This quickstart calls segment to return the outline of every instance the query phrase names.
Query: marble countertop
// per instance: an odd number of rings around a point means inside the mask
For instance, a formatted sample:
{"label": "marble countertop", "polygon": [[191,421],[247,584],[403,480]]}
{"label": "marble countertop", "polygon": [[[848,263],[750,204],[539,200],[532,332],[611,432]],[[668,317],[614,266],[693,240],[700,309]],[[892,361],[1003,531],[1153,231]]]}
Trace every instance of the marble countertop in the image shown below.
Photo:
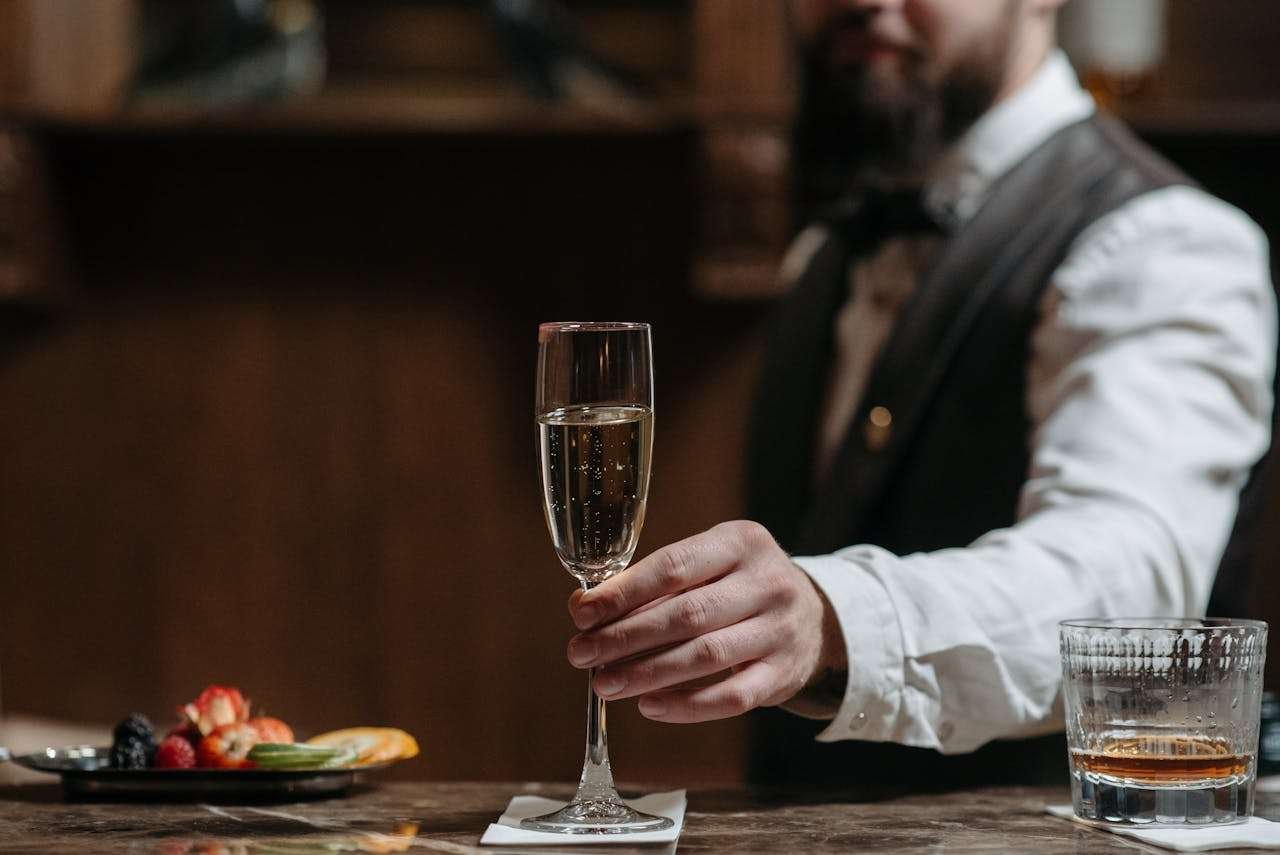
{"label": "marble countertop", "polygon": [[[56,784],[0,787],[0,853],[71,852],[245,855],[267,853],[432,851],[449,853],[552,852],[554,847],[515,849],[477,846],[479,837],[517,791],[568,798],[569,787],[531,784],[453,783],[386,783],[360,786],[344,798],[284,804],[118,803],[65,801]],[[964,852],[1131,853],[1149,848],[1042,814],[1043,805],[1068,801],[1067,789],[986,789],[935,795],[870,796],[823,793],[753,795],[742,791],[690,790],[685,828],[678,844],[679,852],[913,852],[925,848]],[[578,855],[671,852],[675,847],[610,845],[573,846]],[[1259,814],[1270,816],[1280,810],[1275,794],[1259,794]]]}

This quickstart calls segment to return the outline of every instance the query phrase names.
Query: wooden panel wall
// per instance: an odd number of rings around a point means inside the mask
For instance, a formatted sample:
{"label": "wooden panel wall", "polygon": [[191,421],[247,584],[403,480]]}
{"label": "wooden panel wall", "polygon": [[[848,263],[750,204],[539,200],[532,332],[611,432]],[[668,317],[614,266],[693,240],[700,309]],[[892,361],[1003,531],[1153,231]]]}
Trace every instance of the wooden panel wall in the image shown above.
{"label": "wooden panel wall", "polygon": [[[581,758],[583,676],[564,661],[570,579],[554,560],[538,502],[532,438],[533,325],[549,318],[640,317],[656,323],[658,418],[655,478],[642,552],[737,514],[740,423],[754,362],[756,313],[700,303],[688,297],[691,144],[686,136],[539,141],[262,139],[73,137],[48,142],[84,279],[81,308],[0,365],[0,615],[5,703],[13,710],[72,718],[113,719],[137,708],[157,716],[211,680],[236,682],[304,732],[337,724],[395,722],[422,736],[425,757],[403,774],[445,778],[573,778]],[[651,724],[623,702],[613,712],[616,769],[624,779],[678,782],[737,780],[743,752],[741,722],[685,728]]]}

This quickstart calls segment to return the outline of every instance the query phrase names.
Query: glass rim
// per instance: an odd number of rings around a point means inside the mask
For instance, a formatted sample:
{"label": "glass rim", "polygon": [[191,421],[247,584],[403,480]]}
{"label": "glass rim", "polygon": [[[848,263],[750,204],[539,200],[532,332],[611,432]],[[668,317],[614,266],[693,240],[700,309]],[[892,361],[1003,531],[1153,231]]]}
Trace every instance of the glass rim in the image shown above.
{"label": "glass rim", "polygon": [[618,321],[558,321],[539,323],[539,332],[540,336],[546,333],[557,332],[606,332],[645,331],[650,329],[650,324],[646,322]]}
{"label": "glass rim", "polygon": [[1199,618],[1185,617],[1176,618],[1168,617],[1127,617],[1105,618],[1078,618],[1059,621],[1059,629],[1142,630],[1148,631],[1155,630],[1174,631],[1204,629],[1239,629],[1268,630],[1268,624],[1264,621],[1249,619],[1210,617]]}

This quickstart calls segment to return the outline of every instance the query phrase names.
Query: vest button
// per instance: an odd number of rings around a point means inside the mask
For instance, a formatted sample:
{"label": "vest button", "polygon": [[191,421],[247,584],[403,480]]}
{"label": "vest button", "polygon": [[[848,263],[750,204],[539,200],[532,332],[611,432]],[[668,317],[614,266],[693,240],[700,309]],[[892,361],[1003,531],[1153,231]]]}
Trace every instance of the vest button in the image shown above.
{"label": "vest button", "polygon": [[880,452],[888,443],[892,434],[892,413],[888,408],[881,406],[875,406],[870,411],[864,425],[864,438],[867,449],[873,452]]}

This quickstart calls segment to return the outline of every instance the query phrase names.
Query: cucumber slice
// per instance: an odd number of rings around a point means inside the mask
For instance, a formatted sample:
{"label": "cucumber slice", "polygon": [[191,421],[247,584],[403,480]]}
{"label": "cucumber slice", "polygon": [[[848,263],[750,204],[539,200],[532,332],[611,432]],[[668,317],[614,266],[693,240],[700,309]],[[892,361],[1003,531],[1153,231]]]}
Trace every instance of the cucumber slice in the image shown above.
{"label": "cucumber slice", "polygon": [[347,765],[356,759],[354,752],[335,747],[323,747],[300,744],[259,743],[251,749],[247,757],[261,769],[286,769],[331,768]]}

